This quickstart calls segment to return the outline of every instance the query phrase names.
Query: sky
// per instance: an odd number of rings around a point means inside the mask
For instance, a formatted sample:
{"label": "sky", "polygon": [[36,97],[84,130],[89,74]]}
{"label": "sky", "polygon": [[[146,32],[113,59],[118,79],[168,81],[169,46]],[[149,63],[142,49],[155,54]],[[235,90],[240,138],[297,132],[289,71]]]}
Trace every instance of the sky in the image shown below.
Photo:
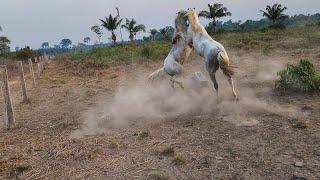
{"label": "sky", "polygon": [[[288,7],[286,14],[290,15],[299,14],[309,14],[320,13],[320,0],[220,0],[216,1],[208,0],[0,0],[0,25],[3,30],[0,35],[8,37],[11,41],[11,48],[18,47],[24,47],[28,45],[34,48],[39,48],[43,42],[49,42],[50,46],[57,44],[64,38],[70,38],[74,44],[82,41],[84,37],[90,37],[92,42],[96,39],[94,34],[89,28],[94,25],[100,25],[99,18],[103,18],[111,13],[116,15],[115,7],[119,7],[121,16],[136,19],[138,23],[144,24],[148,30],[152,28],[158,29],[165,26],[172,25],[175,15],[180,9],[195,8],[199,10],[207,9],[207,3],[212,4],[216,2],[224,4],[232,13],[232,17],[225,18],[221,20],[244,20],[251,19],[255,20],[261,18],[260,9],[264,9],[266,5],[271,5],[275,3],[280,3]],[[101,41],[108,42],[110,33],[105,30]],[[140,33],[139,38],[146,34]],[[129,35],[124,33],[125,39]],[[207,23],[207,21],[202,21],[202,23]]]}

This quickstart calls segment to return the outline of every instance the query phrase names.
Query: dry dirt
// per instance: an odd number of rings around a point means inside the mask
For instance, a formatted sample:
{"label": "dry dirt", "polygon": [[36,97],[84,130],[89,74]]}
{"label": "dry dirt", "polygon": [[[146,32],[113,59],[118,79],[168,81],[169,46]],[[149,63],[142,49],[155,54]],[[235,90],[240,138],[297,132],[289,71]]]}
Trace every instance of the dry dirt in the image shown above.
{"label": "dry dirt", "polygon": [[[47,67],[38,82],[37,88],[32,88],[30,79],[28,76],[28,90],[31,102],[29,104],[21,103],[20,89],[17,77],[10,77],[17,126],[11,131],[6,130],[2,121],[0,123],[0,179],[300,179],[320,179],[320,94],[307,94],[295,92],[285,93],[276,92],[273,88],[276,72],[289,62],[294,64],[301,58],[308,58],[320,69],[319,48],[308,50],[280,51],[264,56],[259,52],[230,51],[231,58],[236,67],[235,83],[241,100],[235,103],[231,97],[231,91],[222,73],[218,72],[218,80],[220,87],[219,101],[211,86],[199,95],[192,94],[186,90],[175,90],[159,87],[151,88],[140,82],[144,77],[161,65],[160,61],[156,63],[139,63],[132,65],[114,67],[97,71],[97,77],[81,77],[73,75],[63,67],[61,62],[53,61]],[[202,58],[193,57],[185,65],[188,74],[195,71],[204,71]],[[305,124],[306,128],[297,128],[296,123]],[[4,113],[0,111],[1,119]]]}

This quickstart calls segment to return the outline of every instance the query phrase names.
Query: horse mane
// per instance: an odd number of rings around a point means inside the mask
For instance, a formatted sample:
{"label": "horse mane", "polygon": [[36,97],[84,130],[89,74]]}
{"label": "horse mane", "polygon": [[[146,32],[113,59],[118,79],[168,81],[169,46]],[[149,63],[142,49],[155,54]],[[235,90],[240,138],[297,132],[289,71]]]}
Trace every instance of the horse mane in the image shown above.
{"label": "horse mane", "polygon": [[202,32],[203,30],[203,29],[200,23],[199,24],[199,20],[198,15],[194,9],[190,9],[192,10],[188,10],[187,13],[188,19],[190,23],[191,29],[192,27],[193,32]]}
{"label": "horse mane", "polygon": [[176,18],[175,19],[174,23],[175,27],[175,31],[180,32],[187,32],[188,27],[187,20],[188,20],[185,14],[187,14],[185,13],[187,12],[182,10],[177,13],[178,14]]}

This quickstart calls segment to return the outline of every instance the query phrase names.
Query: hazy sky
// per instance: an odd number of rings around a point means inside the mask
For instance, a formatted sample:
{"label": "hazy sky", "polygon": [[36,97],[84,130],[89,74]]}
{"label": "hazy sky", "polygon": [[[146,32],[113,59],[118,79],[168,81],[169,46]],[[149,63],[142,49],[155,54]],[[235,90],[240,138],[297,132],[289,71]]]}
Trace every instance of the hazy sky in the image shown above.
{"label": "hazy sky", "polygon": [[[208,3],[220,2],[227,6],[232,13],[232,17],[223,20],[229,19],[238,20],[257,19],[261,18],[261,14],[259,10],[264,8],[267,4],[280,3],[288,7],[287,14],[291,15],[296,14],[312,14],[320,12],[320,0],[221,0],[217,1],[207,0],[0,0],[0,25],[4,32],[0,32],[0,36],[7,36],[12,42],[12,47],[30,45],[33,48],[39,48],[43,42],[47,41],[52,46],[59,43],[62,38],[70,38],[74,44],[81,42],[84,37],[89,36],[93,41],[95,38],[94,34],[90,31],[90,27],[96,24],[100,25],[98,18],[102,18],[110,13],[116,14],[115,7],[119,7],[121,16],[123,17],[134,18],[140,23],[145,24],[148,29],[153,28],[159,28],[167,25],[171,25],[176,12],[181,9],[185,9],[189,7],[194,7],[198,10],[206,9]],[[106,30],[102,39],[104,42],[108,41],[109,33]]]}

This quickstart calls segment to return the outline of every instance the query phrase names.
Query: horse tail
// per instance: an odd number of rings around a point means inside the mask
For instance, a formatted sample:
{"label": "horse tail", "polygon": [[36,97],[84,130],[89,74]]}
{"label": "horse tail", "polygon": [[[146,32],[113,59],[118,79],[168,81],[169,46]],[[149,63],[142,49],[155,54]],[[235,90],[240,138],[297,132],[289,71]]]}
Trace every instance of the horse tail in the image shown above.
{"label": "horse tail", "polygon": [[152,82],[162,76],[166,74],[166,72],[164,68],[164,67],[161,68],[155,71],[151,74],[148,76],[148,81],[151,82]]}
{"label": "horse tail", "polygon": [[226,52],[224,51],[222,51],[218,53],[218,59],[219,65],[223,72],[226,76],[230,77],[234,75],[234,66],[231,65],[230,62],[229,58]]}

